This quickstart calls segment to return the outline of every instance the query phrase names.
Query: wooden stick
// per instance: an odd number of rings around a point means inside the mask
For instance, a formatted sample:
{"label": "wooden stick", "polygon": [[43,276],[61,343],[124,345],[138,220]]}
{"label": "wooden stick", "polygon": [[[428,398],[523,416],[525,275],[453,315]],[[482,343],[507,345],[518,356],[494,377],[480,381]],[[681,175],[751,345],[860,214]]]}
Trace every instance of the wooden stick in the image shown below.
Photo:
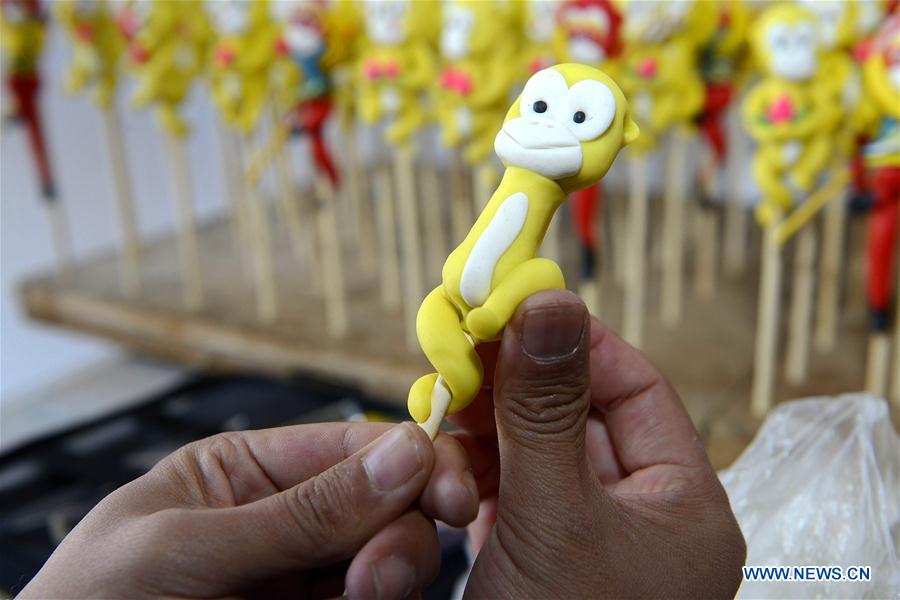
{"label": "wooden stick", "polygon": [[[287,145],[275,156],[276,170],[278,182],[278,194],[280,206],[293,254],[297,262],[302,265],[306,260],[311,259],[314,255],[309,253],[312,242],[309,236],[304,236],[302,218],[300,214],[298,198],[287,151]],[[272,132],[279,125],[273,108],[273,123]]]}
{"label": "wooden stick", "polygon": [[[252,250],[254,285],[257,303],[257,316],[261,323],[271,323],[276,320],[278,312],[277,296],[273,263],[271,253],[271,240],[268,211],[265,202],[260,196],[256,185],[244,177],[244,187],[247,200],[247,214]],[[243,163],[245,164],[250,155],[249,149],[250,135],[242,139],[242,147]]]}
{"label": "wooden stick", "polygon": [[889,336],[881,331],[870,334],[868,345],[867,356],[865,390],[882,398],[886,397],[887,380],[890,348]]}
{"label": "wooden stick", "polygon": [[762,267],[759,291],[759,299],[751,406],[751,413],[758,418],[765,416],[772,404],[774,388],[774,378],[777,349],[777,334],[780,309],[781,277],[781,255],[777,232],[777,221],[765,227],[762,248]]}
{"label": "wooden stick", "polygon": [[837,198],[833,199],[825,211],[822,247],[819,276],[819,287],[817,295],[817,318],[814,336],[815,349],[821,353],[833,351],[836,344],[841,283],[843,268],[844,238],[846,222],[846,205],[843,197],[843,192],[839,190]]}
{"label": "wooden stick", "polygon": [[364,186],[365,174],[359,155],[355,132],[351,129],[348,133],[348,142],[346,148],[346,162],[344,178],[346,182],[348,202],[355,215],[353,220],[357,239],[357,255],[361,272],[370,273],[376,270],[377,247],[374,226],[374,218],[371,200],[368,193],[368,186]]}
{"label": "wooden stick", "polygon": [[431,395],[431,412],[428,419],[420,425],[428,435],[433,442],[440,429],[440,426],[447,412],[452,396],[442,377],[438,376]]}
{"label": "wooden stick", "polygon": [[394,153],[394,178],[401,230],[404,288],[403,306],[407,347],[412,351],[418,350],[415,322],[419,306],[424,296],[421,256],[421,242],[419,234],[419,221],[418,208],[415,197],[415,179],[413,148],[409,143],[397,148]]}
{"label": "wooden stick", "polygon": [[747,219],[748,211],[742,201],[742,184],[741,177],[744,166],[749,162],[747,154],[747,147],[742,138],[741,125],[736,111],[732,111],[729,117],[728,123],[730,146],[727,169],[728,173],[728,194],[724,214],[723,265],[724,271],[728,276],[737,277],[743,273],[746,265],[747,231]]}
{"label": "wooden stick", "polygon": [[[900,265],[896,265],[895,270],[897,280],[895,283],[895,291],[896,297],[894,313],[894,329],[893,336],[894,340],[893,357],[893,381],[891,393],[892,399],[896,410],[900,411]],[[896,241],[898,246],[896,256],[900,256],[900,238]],[[900,213],[897,218],[900,219]]]}
{"label": "wooden stick", "polygon": [[685,138],[677,132],[673,132],[669,142],[665,177],[666,185],[664,196],[664,207],[662,247],[663,270],[660,308],[662,323],[667,326],[673,326],[681,320],[682,312],[685,217],[686,204],[684,184],[686,147]]}
{"label": "wooden stick", "polygon": [[133,199],[130,179],[125,157],[126,157],[120,120],[117,107],[114,102],[103,111],[105,131],[112,170],[115,200],[117,204],[123,239],[123,251],[120,271],[122,290],[126,296],[135,297],[141,293],[141,275],[140,270],[141,256],[140,239],[136,225]]}
{"label": "wooden stick", "polygon": [[628,233],[628,224],[630,211],[620,210],[615,209],[624,204],[619,202],[614,204],[609,202],[610,209],[608,213],[612,224],[611,233],[613,252],[613,282],[622,287],[627,286],[628,273],[630,269],[629,262],[632,258],[629,252]]}
{"label": "wooden stick", "polygon": [[541,246],[541,254],[545,257],[551,259],[562,267],[562,260],[561,243],[560,239],[561,235],[561,218],[557,215],[549,224],[544,240]]}
{"label": "wooden stick", "polygon": [[443,210],[443,197],[440,191],[436,167],[432,162],[421,166],[421,182],[422,190],[420,203],[423,207],[424,230],[426,241],[425,245],[426,255],[426,273],[429,284],[435,284],[440,281],[442,268],[448,251],[448,245],[444,229]]}
{"label": "wooden stick", "polygon": [[67,224],[64,210],[58,197],[44,203],[49,224],[58,273],[61,279],[68,280],[72,277],[73,271],[72,259],[73,253],[70,233]]}
{"label": "wooden stick", "polygon": [[175,200],[177,212],[177,221],[181,275],[184,305],[189,310],[196,310],[202,308],[204,301],[203,285],[196,228],[193,211],[193,199],[184,139],[170,134],[165,136],[168,142],[168,150],[175,188]]}
{"label": "wooden stick", "polygon": [[718,235],[718,221],[716,211],[711,207],[698,206],[695,212],[697,235],[695,249],[694,288],[697,296],[704,300],[710,300],[715,296],[716,283]]}
{"label": "wooden stick", "polygon": [[344,337],[347,333],[349,324],[342,259],[340,231],[337,224],[337,204],[338,198],[331,183],[323,173],[316,173],[314,183],[318,199],[317,222],[318,237],[320,245],[322,287],[327,329],[330,336],[337,339]]}
{"label": "wooden stick", "polygon": [[808,373],[811,320],[812,316],[814,280],[817,237],[814,224],[809,224],[798,233],[793,273],[794,279],[790,315],[789,333],[785,369],[785,375],[788,382],[794,386],[806,381]]}
{"label": "wooden stick", "polygon": [[237,137],[227,129],[221,120],[217,121],[217,134],[229,206],[230,224],[232,231],[232,238],[246,276],[252,272],[252,250],[251,235],[247,222],[244,193],[244,179],[241,175],[242,169],[238,158],[239,150]]}
{"label": "wooden stick", "polygon": [[376,215],[379,237],[379,250],[380,294],[382,304],[386,310],[394,310],[400,306],[400,273],[396,234],[396,230],[390,172],[388,167],[384,165],[378,165],[374,173],[374,184],[377,202]]}
{"label": "wooden stick", "polygon": [[642,345],[645,286],[645,274],[648,193],[646,171],[646,157],[632,154],[630,162],[630,185],[628,239],[628,266],[625,297],[623,336],[630,344],[638,348]]}
{"label": "wooden stick", "polygon": [[465,182],[466,172],[460,156],[458,152],[453,152],[451,156],[450,167],[451,216],[451,222],[453,238],[452,242],[455,246],[463,241],[473,223],[472,208],[471,202],[467,199],[466,192],[468,187]]}

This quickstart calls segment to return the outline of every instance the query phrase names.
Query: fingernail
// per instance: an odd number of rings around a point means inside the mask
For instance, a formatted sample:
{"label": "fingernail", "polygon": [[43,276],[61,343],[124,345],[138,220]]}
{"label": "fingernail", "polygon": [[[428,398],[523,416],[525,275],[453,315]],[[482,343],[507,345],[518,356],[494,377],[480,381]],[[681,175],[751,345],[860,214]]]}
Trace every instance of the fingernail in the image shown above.
{"label": "fingernail", "polygon": [[388,556],[377,561],[372,567],[372,574],[377,598],[381,600],[385,599],[406,598],[412,594],[415,583],[415,572],[411,565],[404,559],[394,556]]}
{"label": "fingernail", "polygon": [[572,354],[578,348],[583,332],[585,319],[583,307],[576,305],[563,305],[531,309],[524,314],[522,341],[525,352],[533,358],[543,361],[560,359]]}
{"label": "fingernail", "polygon": [[397,488],[414,476],[422,468],[422,462],[418,446],[407,424],[402,424],[395,427],[381,437],[377,442],[375,446],[363,459],[363,465],[373,486],[377,489],[383,491],[389,491]]}

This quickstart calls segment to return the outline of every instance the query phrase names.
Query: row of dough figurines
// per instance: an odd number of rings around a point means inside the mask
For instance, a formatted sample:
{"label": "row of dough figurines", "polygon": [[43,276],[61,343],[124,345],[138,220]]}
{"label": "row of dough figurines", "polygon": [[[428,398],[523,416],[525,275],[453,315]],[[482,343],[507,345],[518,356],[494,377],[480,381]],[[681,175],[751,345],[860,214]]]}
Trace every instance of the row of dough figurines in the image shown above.
{"label": "row of dough figurines", "polygon": [[[133,109],[152,109],[168,146],[184,310],[202,312],[207,301],[186,145],[191,130],[181,106],[196,87],[206,90],[218,113],[220,158],[225,167],[229,226],[255,300],[255,319],[276,324],[285,302],[273,269],[272,222],[288,234],[298,274],[321,299],[329,336],[343,338],[354,328],[347,292],[349,263],[376,274],[382,308],[402,314],[408,346],[422,349],[437,371],[413,384],[408,404],[415,419],[436,428],[445,413],[463,409],[480,386],[481,366],[472,345],[498,337],[521,299],[540,289],[567,286],[577,290],[594,314],[602,314],[599,280],[614,277],[624,290],[622,336],[639,348],[644,340],[647,280],[655,276],[649,238],[658,235],[661,322],[674,327],[682,318],[687,257],[692,249],[695,285],[701,298],[714,295],[720,258],[726,272],[737,272],[759,251],[758,319],[751,409],[764,415],[772,402],[776,368],[783,364],[789,382],[806,379],[811,346],[828,351],[837,345],[842,295],[847,287],[865,289],[871,320],[865,387],[900,399],[900,346],[893,316],[900,189],[900,19],[897,1],[601,0],[521,1],[249,1],[81,0],[43,5],[36,0],[1,0],[6,119],[24,127],[62,278],[74,276],[66,210],[78,209],[55,184],[49,153],[54,133],[43,127],[39,96],[59,89],[88,96],[102,116],[121,240],[120,290],[129,298],[141,295],[143,252],[125,157],[129,147],[115,99],[122,94]],[[41,80],[41,56],[47,27],[63,28],[70,62],[64,83]],[[763,234],[759,249],[748,242],[742,166],[752,171],[754,215]],[[865,248],[844,247],[849,209],[868,210]],[[604,202],[601,182],[621,149],[624,196]],[[289,146],[302,139],[312,189],[298,189]],[[846,280],[845,255],[863,252],[866,258],[865,282]],[[662,190],[659,230],[649,229],[651,187]],[[558,263],[565,248],[577,247],[578,267],[565,279]],[[789,309],[784,309],[784,256],[792,251]],[[277,181],[277,201],[270,204],[260,185],[266,176]],[[784,361],[779,350],[782,321],[786,323]]]}

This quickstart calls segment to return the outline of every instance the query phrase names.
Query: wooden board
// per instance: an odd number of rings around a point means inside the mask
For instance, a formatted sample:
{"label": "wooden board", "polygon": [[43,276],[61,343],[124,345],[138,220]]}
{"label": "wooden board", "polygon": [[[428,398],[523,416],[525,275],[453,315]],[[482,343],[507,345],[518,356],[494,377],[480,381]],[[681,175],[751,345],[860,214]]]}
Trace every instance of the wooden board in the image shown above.
{"label": "wooden board", "polygon": [[[151,240],[145,249],[144,292],[139,300],[124,298],[117,283],[117,257],[109,254],[78,262],[70,282],[63,283],[50,274],[27,281],[21,290],[25,308],[35,319],[104,337],[130,348],[204,369],[250,371],[282,376],[301,374],[350,386],[390,402],[404,404],[409,384],[430,369],[422,356],[405,348],[401,312],[382,309],[375,272],[360,270],[353,242],[344,240],[350,314],[350,336],[340,341],[327,339],[322,304],[306,283],[310,278],[293,256],[285,229],[273,223],[273,249],[281,313],[275,323],[264,327],[256,319],[254,296],[226,222],[203,224],[199,233],[207,305],[202,313],[187,313],[182,307],[174,238]],[[659,278],[648,272],[645,351],[675,386],[687,406],[717,468],[731,464],[753,436],[759,423],[749,412],[758,265],[752,264],[740,279],[723,278],[715,299],[686,303],[683,322],[670,330],[663,327],[658,318]],[[792,388],[779,378],[775,398],[784,399],[856,391],[863,387],[866,328],[861,252],[849,252],[848,282],[838,347],[830,355],[813,355],[808,383]],[[622,290],[606,276],[603,292],[603,320],[618,329],[622,316]],[[564,267],[570,282],[577,282],[576,242],[573,236],[565,238]],[[847,248],[862,248],[862,222],[854,222]],[[753,232],[747,256],[758,257],[759,235]],[[651,204],[651,224],[659,225],[659,201]],[[624,202],[624,198],[610,197],[609,202]]]}

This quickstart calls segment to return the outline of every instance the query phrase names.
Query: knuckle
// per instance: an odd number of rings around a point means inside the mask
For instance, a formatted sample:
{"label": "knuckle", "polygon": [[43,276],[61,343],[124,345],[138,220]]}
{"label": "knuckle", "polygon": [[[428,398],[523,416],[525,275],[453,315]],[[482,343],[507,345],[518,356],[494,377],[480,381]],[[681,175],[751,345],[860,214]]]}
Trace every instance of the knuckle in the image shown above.
{"label": "knuckle", "polygon": [[352,501],[353,495],[352,485],[343,477],[337,476],[319,475],[285,496],[288,510],[300,535],[304,537],[309,547],[316,548],[321,556],[334,554],[335,542],[340,539],[343,525],[349,521],[353,511]]}
{"label": "knuckle", "polygon": [[588,407],[587,386],[586,382],[572,378],[567,378],[550,383],[544,382],[517,382],[504,390],[501,396],[501,404],[508,410],[509,414],[520,428],[542,434],[556,434],[571,430],[586,416]]}

